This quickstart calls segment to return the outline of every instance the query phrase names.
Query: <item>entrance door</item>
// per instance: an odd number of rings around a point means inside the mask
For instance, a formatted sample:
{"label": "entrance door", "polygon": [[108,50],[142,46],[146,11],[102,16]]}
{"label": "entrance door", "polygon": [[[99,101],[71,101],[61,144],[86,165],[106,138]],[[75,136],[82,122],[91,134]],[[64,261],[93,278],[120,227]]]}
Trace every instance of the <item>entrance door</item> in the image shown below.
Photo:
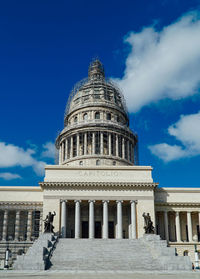
{"label": "entrance door", "polygon": [[114,238],[114,222],[113,221],[109,221],[109,225],[108,223],[109,227],[109,230],[108,235],[109,233],[109,238]]}
{"label": "entrance door", "polygon": [[101,232],[101,222],[99,221],[95,221],[95,238],[101,238],[102,237]]}
{"label": "entrance door", "polygon": [[88,221],[82,221],[82,238],[88,238]]}

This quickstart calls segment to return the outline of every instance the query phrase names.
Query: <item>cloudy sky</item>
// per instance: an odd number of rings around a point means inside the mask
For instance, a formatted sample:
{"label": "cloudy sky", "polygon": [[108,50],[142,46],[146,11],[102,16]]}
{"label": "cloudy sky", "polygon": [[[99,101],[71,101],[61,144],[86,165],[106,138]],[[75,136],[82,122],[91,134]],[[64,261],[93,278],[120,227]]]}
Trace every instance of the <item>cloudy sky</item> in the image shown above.
{"label": "cloudy sky", "polygon": [[54,145],[55,139],[63,127],[63,117],[68,95],[76,82],[87,76],[88,65],[94,57],[99,57],[104,65],[107,77],[111,78],[117,83],[124,93],[129,111],[131,127],[139,135],[139,160],[141,165],[153,165],[153,179],[162,186],[191,187],[200,186],[199,176],[200,172],[200,61],[200,0],[142,0],[106,1],[102,0],[98,3],[93,1],[53,1],[49,0],[39,1],[19,1],[9,0],[0,2],[0,185],[36,185],[43,180],[45,164],[55,164],[55,151]]}

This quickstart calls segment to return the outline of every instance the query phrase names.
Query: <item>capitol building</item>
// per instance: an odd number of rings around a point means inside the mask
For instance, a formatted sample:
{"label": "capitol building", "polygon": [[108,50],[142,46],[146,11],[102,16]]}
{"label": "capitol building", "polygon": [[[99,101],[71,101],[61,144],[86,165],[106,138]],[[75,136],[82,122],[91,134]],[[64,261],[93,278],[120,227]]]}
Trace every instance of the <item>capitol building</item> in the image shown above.
{"label": "capitol building", "polygon": [[[106,79],[102,63],[98,60],[94,60],[89,66],[88,77],[76,84],[69,97],[66,107],[63,129],[57,138],[55,143],[59,156],[59,163],[55,165],[46,165],[45,170],[45,176],[43,181],[33,187],[0,186],[0,257],[1,265],[4,266],[5,251],[8,246],[12,253],[11,262],[15,260],[16,256],[26,252],[44,230],[43,221],[48,213],[55,211],[54,224],[54,232],[62,238],[73,239],[116,239],[120,240],[127,239],[140,239],[144,234],[144,224],[143,213],[149,213],[157,234],[168,243],[168,246],[176,248],[177,256],[189,256],[192,262],[197,262],[200,254],[200,188],[162,188],[152,178],[152,167],[139,165],[138,158],[138,136],[129,127],[129,119],[125,100],[119,88],[111,80]],[[173,173],[171,179],[173,184]]]}

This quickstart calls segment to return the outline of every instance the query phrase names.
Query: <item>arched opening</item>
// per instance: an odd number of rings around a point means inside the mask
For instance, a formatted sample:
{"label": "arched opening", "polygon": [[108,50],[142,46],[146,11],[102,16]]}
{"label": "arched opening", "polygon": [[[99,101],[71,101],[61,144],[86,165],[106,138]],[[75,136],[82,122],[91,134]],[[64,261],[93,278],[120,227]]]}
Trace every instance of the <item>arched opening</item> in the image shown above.
{"label": "arched opening", "polygon": [[107,113],[107,120],[111,120],[111,113]]}
{"label": "arched opening", "polygon": [[183,256],[188,256],[189,254],[188,250],[186,250],[183,252]]}
{"label": "arched opening", "polygon": [[100,164],[100,160],[96,160],[96,165],[99,166]]}
{"label": "arched opening", "polygon": [[84,121],[88,120],[88,114],[86,113],[84,113],[83,118]]}
{"label": "arched opening", "polygon": [[96,120],[100,119],[100,112],[96,112],[95,115],[95,119],[98,119]]}

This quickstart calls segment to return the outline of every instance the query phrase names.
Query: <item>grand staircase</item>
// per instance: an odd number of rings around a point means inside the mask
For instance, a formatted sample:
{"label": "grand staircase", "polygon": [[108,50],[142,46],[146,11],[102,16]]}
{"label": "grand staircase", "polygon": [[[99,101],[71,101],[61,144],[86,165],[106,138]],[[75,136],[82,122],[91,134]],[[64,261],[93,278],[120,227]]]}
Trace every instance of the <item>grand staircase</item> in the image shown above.
{"label": "grand staircase", "polygon": [[168,248],[166,241],[160,240],[160,237],[156,235],[145,235],[144,237],[136,240],[124,239],[59,239],[59,240],[51,258],[51,268],[52,270],[99,271],[126,271],[157,270],[191,270],[192,265],[189,257],[175,256],[175,248]]}

